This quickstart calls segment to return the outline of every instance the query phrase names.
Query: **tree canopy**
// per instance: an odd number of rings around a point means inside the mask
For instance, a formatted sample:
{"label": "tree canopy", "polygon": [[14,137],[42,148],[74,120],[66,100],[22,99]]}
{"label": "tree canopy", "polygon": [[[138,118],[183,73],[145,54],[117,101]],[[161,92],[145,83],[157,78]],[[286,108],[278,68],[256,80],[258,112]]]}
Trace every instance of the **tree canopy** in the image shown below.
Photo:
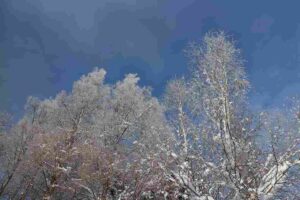
{"label": "tree canopy", "polygon": [[152,96],[150,88],[138,86],[139,77],[135,74],[127,74],[124,79],[114,84],[105,83],[106,70],[97,68],[74,83],[71,92],[62,91],[52,98],[44,99],[29,96],[25,109],[25,114],[17,123],[13,123],[7,114],[0,114],[0,198],[13,199],[87,199],[95,200],[104,199],[182,199],[214,200],[221,199],[299,199],[299,166],[300,162],[299,127],[299,103],[295,97],[288,110],[279,109],[271,112],[262,110],[256,111],[251,110],[246,99],[251,86],[246,76],[240,51],[232,40],[223,32],[211,32],[206,34],[201,43],[190,43],[185,51],[191,70],[189,75],[169,81],[162,100]]}

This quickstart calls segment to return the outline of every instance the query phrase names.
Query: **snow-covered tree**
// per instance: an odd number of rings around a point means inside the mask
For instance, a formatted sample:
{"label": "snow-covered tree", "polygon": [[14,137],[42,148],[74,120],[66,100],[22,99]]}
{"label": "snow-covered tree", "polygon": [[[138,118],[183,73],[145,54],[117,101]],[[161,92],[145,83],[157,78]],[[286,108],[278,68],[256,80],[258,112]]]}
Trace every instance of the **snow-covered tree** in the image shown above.
{"label": "snow-covered tree", "polygon": [[136,74],[127,74],[124,79],[112,84],[105,83],[105,70],[97,68],[74,83],[71,92],[62,91],[52,98],[44,99],[29,96],[25,109],[25,115],[14,125],[8,115],[0,114],[0,198],[11,199],[87,199],[95,200],[104,199],[195,199],[199,200],[230,199],[299,199],[300,175],[299,171],[300,143],[299,135],[300,127],[300,102],[295,98],[288,111],[281,109],[269,111],[251,111],[247,102],[247,94],[249,86],[244,69],[240,51],[232,40],[222,32],[207,33],[201,43],[191,43],[186,51],[191,67],[191,74],[184,78],[169,80],[162,102],[152,96],[150,88],[138,86],[139,78]]}
{"label": "snow-covered tree", "polygon": [[[105,73],[104,69],[96,69],[73,84],[73,90],[69,93],[62,91],[54,98],[42,100],[30,97],[26,106],[26,114],[20,123],[19,127],[26,127],[26,134],[20,139],[12,140],[16,142],[23,142],[23,138],[30,138],[25,140],[23,144],[9,144],[13,148],[25,148],[18,155],[24,155],[25,160],[17,158],[10,171],[20,170],[12,183],[19,186],[19,192],[10,191],[5,194],[18,196],[19,199],[25,194],[35,198],[45,199],[68,198],[72,196],[87,196],[92,199],[103,199],[132,195],[139,196],[156,191],[163,191],[159,183],[164,181],[160,174],[168,156],[168,152],[172,145],[173,137],[164,117],[164,110],[156,98],[152,97],[149,88],[139,87],[137,83],[139,79],[135,74],[128,74],[124,80],[118,82],[114,85],[104,84]],[[15,134],[11,133],[11,137],[16,136],[23,131],[17,130]],[[25,174],[32,178],[25,180]],[[31,169],[23,166],[28,166],[32,164]],[[12,157],[4,159],[9,161]],[[7,173],[10,179],[11,173]]]}
{"label": "snow-covered tree", "polygon": [[[281,159],[274,152],[268,155],[279,161],[271,164],[266,157],[267,151],[266,145],[274,147],[271,138],[264,140],[263,143],[259,143],[262,134],[270,133],[274,136],[279,134],[270,127],[266,127],[267,123],[275,124],[261,114],[251,113],[247,105],[247,92],[249,88],[249,84],[246,78],[240,51],[230,39],[222,32],[207,33],[201,44],[191,43],[186,51],[192,68],[191,78],[186,81],[182,79],[171,81],[167,88],[166,96],[169,113],[177,113],[171,117],[170,124],[179,134],[179,146],[183,146],[186,153],[189,146],[188,156],[177,155],[178,167],[170,173],[174,175],[174,181],[184,188],[184,192],[188,198],[199,198],[228,199],[252,199],[274,197],[281,186],[282,182],[287,180],[287,175],[289,168],[298,164],[300,160],[295,159],[298,154],[299,144],[294,143],[284,150],[280,150]],[[286,144],[292,141],[281,138]],[[192,133],[187,132],[192,129]]]}

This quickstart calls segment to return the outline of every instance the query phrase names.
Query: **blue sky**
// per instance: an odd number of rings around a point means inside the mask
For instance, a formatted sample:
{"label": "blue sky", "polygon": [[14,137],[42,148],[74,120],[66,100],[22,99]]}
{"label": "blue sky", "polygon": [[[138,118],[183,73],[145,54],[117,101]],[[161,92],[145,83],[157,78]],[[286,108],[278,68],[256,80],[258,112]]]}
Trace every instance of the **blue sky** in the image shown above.
{"label": "blue sky", "polygon": [[247,1],[234,0],[230,1],[204,0],[53,0],[46,1],[37,0],[1,0],[0,5],[0,109],[5,109],[12,112],[20,112],[23,108],[27,96],[32,95],[44,98],[53,96],[62,89],[70,90],[73,81],[78,79],[81,75],[90,71],[96,66],[103,67],[108,71],[107,82],[114,82],[124,77],[125,73],[137,73],[141,78],[141,85],[148,85],[152,87],[154,95],[160,96],[164,90],[166,82],[173,77],[187,74],[188,70],[187,63],[182,51],[189,41],[200,40],[207,31],[219,29],[223,30],[235,39],[246,61],[245,66],[252,87],[250,95],[251,105],[259,107],[268,107],[281,104],[287,96],[300,93],[300,56],[299,52],[300,38],[300,14],[299,10],[300,2],[295,0],[285,1],[261,1],[257,0]]}

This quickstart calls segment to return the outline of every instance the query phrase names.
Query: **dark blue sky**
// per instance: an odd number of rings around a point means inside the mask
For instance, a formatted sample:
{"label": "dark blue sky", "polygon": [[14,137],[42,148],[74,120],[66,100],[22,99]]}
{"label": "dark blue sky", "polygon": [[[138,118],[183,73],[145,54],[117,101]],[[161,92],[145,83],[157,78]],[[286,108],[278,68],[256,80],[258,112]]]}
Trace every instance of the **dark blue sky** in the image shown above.
{"label": "dark blue sky", "polygon": [[267,106],[280,104],[286,96],[300,93],[300,56],[299,52],[300,38],[300,1],[266,1],[257,0],[245,1],[237,0],[233,1],[209,0],[1,0],[0,5],[0,109],[6,109],[13,112],[18,112],[22,109],[27,96],[32,95],[44,98],[53,96],[59,91],[63,89],[69,90],[74,80],[78,79],[81,75],[90,71],[96,66],[103,67],[108,71],[107,82],[113,82],[122,78],[128,72],[138,73],[141,78],[141,85],[152,85],[154,94],[158,96],[163,92],[166,81],[175,76],[180,76],[188,72],[186,61],[182,52],[188,41],[199,40],[208,30],[223,29],[235,39],[247,62],[245,64],[248,76],[252,84],[251,103],[256,106]]}

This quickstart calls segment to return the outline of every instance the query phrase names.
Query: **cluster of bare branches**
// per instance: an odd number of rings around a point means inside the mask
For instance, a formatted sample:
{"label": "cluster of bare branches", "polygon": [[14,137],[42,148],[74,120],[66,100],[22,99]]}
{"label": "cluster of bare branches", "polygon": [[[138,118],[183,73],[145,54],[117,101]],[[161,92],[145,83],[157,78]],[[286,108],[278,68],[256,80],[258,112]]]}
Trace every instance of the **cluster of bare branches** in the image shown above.
{"label": "cluster of bare branches", "polygon": [[0,198],[9,199],[136,199],[196,199],[201,200],[234,199],[299,199],[299,168],[300,162],[299,117],[297,100],[289,107],[290,111],[281,110],[269,112],[263,111],[250,111],[247,101],[247,94],[249,87],[239,49],[235,48],[235,43],[222,32],[208,33],[201,43],[191,43],[185,51],[191,66],[191,76],[172,80],[168,83],[162,102],[152,96],[150,88],[138,86],[139,78],[134,74],[130,74],[112,86],[104,83],[106,72],[102,69],[95,70],[74,83],[72,91],[68,93],[63,91],[53,98],[42,100],[32,97],[28,98],[24,116],[19,122],[14,124],[6,114],[0,115]]}

